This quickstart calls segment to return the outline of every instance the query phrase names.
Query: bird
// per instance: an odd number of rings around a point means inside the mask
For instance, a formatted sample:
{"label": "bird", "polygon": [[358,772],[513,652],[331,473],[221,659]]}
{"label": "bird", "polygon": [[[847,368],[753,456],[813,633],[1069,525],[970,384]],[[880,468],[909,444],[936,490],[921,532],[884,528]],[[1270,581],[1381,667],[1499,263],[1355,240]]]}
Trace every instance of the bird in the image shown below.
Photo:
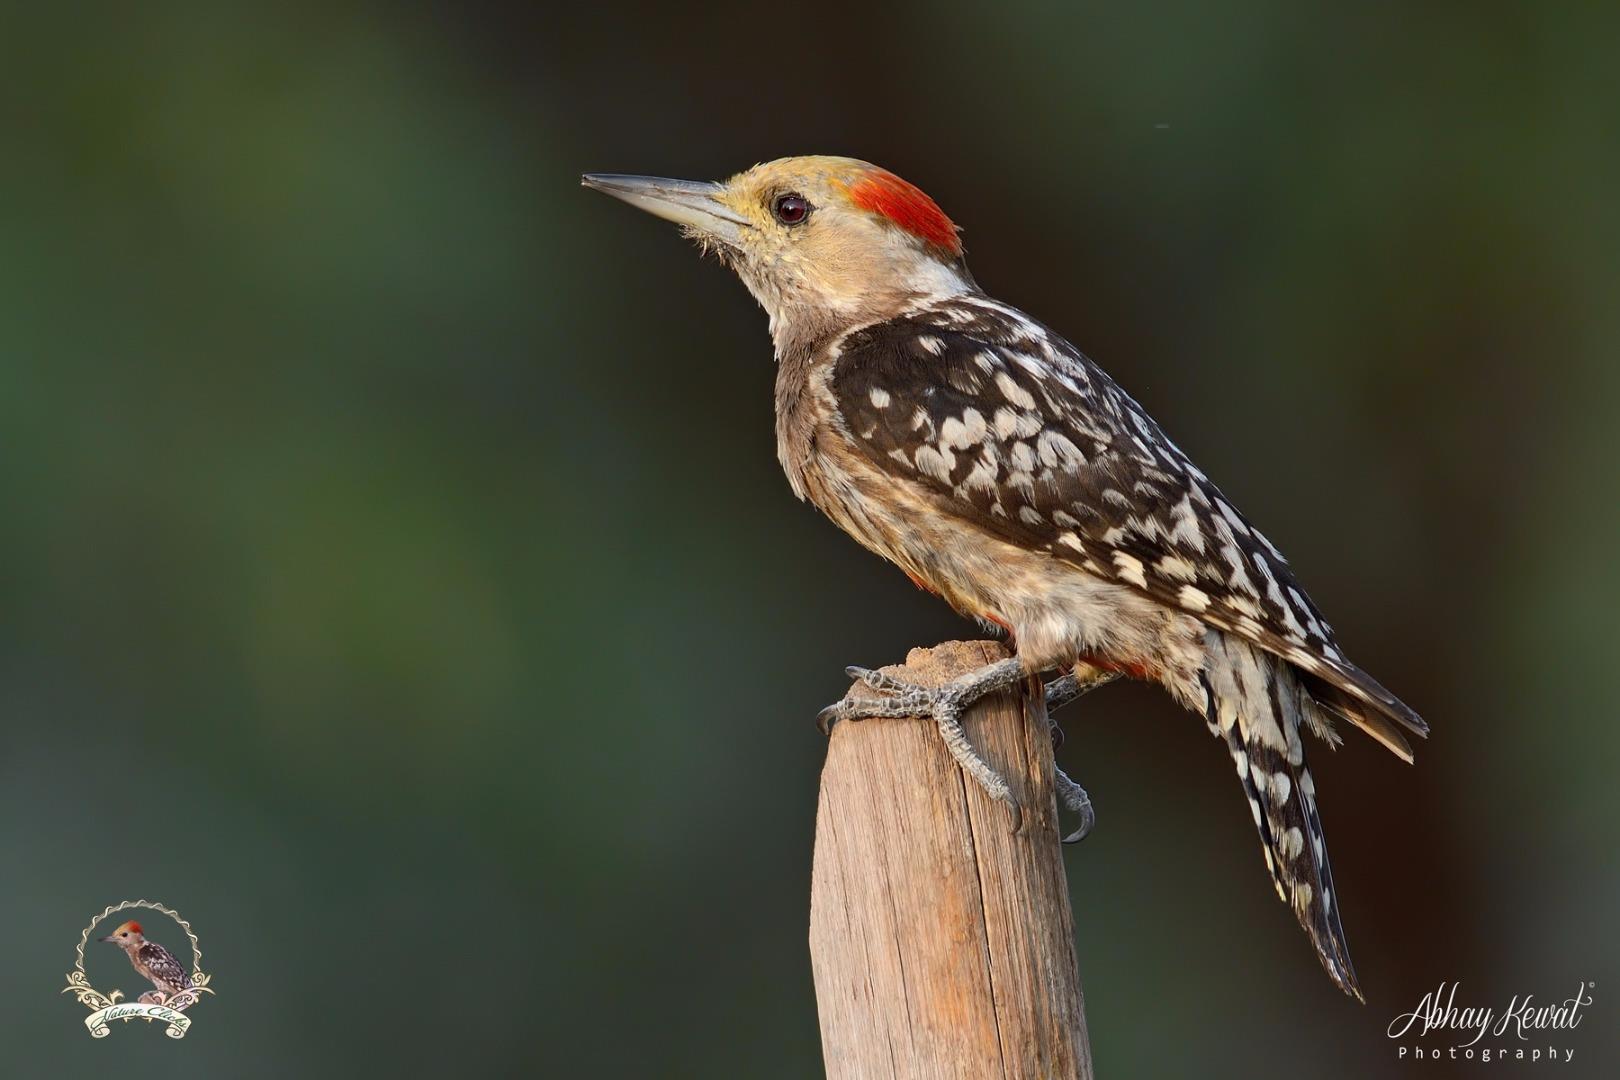
{"label": "bird", "polygon": [[[931,689],[857,666],[847,674],[880,693],[831,705],[819,717],[825,730],[842,721],[879,717],[930,717],[959,765],[993,796],[1016,807],[1006,782],[973,751],[959,722],[963,710],[984,695],[1032,678],[1044,678],[1050,708],[1121,676],[1155,682],[1203,721],[1229,752],[1259,834],[1266,869],[1338,989],[1364,1002],[1346,943],[1302,731],[1338,746],[1334,717],[1350,722],[1409,763],[1413,755],[1405,734],[1428,735],[1423,718],[1351,661],[1279,551],[1104,370],[1048,326],[982,290],[968,270],[960,230],[931,197],[890,171],[852,157],[798,156],[759,164],[720,183],[594,172],[581,183],[669,221],[734,272],[766,312],[777,365],[774,395],[777,452],[794,494],[960,613],[1006,633],[1013,654]],[[1059,791],[1071,807],[1090,813],[1084,790],[1059,773]]]}
{"label": "bird", "polygon": [[157,994],[151,992],[141,995],[141,1002],[159,1003],[193,987],[193,981],[183,965],[163,945],[146,939],[142,927],[138,922],[131,920],[123,923],[110,934],[98,940],[116,945],[124,951],[138,974],[152,982]]}

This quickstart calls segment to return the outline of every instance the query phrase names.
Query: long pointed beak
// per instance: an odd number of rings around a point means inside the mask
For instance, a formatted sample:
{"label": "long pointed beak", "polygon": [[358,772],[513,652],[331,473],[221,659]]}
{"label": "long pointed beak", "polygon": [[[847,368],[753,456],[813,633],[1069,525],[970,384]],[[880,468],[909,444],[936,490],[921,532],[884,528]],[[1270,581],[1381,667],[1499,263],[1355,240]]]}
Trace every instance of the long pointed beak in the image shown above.
{"label": "long pointed beak", "polygon": [[722,199],[725,189],[722,184],[619,174],[584,174],[581,185],[603,192],[666,220],[672,221],[705,236],[733,245],[739,242],[741,229],[748,227],[749,222],[726,206]]}

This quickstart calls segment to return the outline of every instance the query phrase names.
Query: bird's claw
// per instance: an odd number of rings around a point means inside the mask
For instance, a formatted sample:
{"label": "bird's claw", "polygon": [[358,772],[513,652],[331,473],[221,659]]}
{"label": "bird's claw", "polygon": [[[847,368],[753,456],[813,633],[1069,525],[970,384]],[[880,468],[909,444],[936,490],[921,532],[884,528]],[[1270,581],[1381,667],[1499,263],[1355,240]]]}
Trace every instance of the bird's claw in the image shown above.
{"label": "bird's claw", "polygon": [[943,741],[955,762],[991,796],[1011,807],[1021,828],[1022,813],[1005,780],[979,756],[968,741],[960,723],[963,711],[986,695],[1015,684],[1023,675],[1017,659],[1000,660],[936,687],[921,687],[878,671],[855,666],[846,668],[846,675],[883,696],[844,699],[819,711],[817,726],[826,735],[841,720],[914,717],[933,719],[938,727]]}
{"label": "bird's claw", "polygon": [[1088,835],[1095,825],[1096,815],[1091,799],[1085,789],[1066,774],[1053,762],[1054,784],[1059,800],[1065,808],[1079,816],[1079,823],[1075,830],[1062,838],[1062,843],[1067,844],[1077,843]]}
{"label": "bird's claw", "polygon": [[[1101,668],[1082,661],[1061,677],[1048,682],[1045,687],[1045,701],[1049,715],[1094,689],[1119,678],[1118,672]],[[1095,824],[1096,816],[1090,797],[1082,787],[1063,772],[1054,762],[1054,784],[1058,798],[1063,807],[1079,816],[1079,823],[1074,831],[1063,837],[1063,844],[1077,843],[1088,835]],[[1063,744],[1063,733],[1055,720],[1051,720],[1051,733],[1054,752]]]}
{"label": "bird's claw", "polygon": [[839,702],[825,707],[818,712],[816,719],[817,728],[823,736],[830,737],[832,728],[839,720],[843,719],[839,706],[843,703]]}
{"label": "bird's claw", "polygon": [[871,688],[880,692],[903,693],[920,689],[915,686],[876,670],[850,665],[845,668],[845,673],[850,679],[858,681]]}

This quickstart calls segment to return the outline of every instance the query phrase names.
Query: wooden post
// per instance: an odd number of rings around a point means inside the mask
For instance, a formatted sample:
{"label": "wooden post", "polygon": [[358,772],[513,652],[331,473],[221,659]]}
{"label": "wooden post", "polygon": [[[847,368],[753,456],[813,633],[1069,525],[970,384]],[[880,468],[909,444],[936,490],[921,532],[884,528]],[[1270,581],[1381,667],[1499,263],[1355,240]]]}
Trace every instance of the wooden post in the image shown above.
{"label": "wooden post", "polygon": [[[1092,1069],[1054,801],[1051,746],[1042,696],[1021,688],[985,699],[969,712],[964,726],[975,749],[1006,779],[1023,809],[1020,832],[1014,814],[962,775],[929,721],[874,719],[835,726],[821,780],[812,881],[810,940],[826,1071],[830,1080],[1092,1078]],[[1007,655],[999,643],[951,642],[910,652],[906,665],[883,670],[913,683],[932,686]],[[873,693],[857,684],[854,695]]]}

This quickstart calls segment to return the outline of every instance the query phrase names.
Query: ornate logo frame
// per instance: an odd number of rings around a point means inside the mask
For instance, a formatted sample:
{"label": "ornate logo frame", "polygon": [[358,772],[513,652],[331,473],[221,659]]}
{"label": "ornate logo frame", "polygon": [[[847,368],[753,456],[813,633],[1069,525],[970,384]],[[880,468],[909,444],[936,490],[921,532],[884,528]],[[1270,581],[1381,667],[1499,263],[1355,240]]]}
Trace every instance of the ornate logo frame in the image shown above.
{"label": "ornate logo frame", "polygon": [[[93,1011],[84,1022],[92,1038],[103,1038],[110,1034],[110,1021],[140,1018],[150,1022],[155,1020],[167,1024],[166,1036],[177,1039],[183,1038],[192,1023],[185,1010],[196,1003],[204,993],[214,994],[209,984],[211,977],[201,970],[201,951],[199,941],[190,924],[175,911],[158,902],[141,899],[111,905],[94,918],[81,934],[76,950],[75,970],[66,975],[67,985],[60,993],[73,993],[81,1004]],[[123,991],[116,990],[103,995],[90,984],[84,968],[84,954],[90,935],[99,924],[113,913],[131,908],[145,908],[169,917],[185,932],[192,950],[192,988],[168,997],[154,992],[159,1000],[131,1002],[121,1001]]]}

